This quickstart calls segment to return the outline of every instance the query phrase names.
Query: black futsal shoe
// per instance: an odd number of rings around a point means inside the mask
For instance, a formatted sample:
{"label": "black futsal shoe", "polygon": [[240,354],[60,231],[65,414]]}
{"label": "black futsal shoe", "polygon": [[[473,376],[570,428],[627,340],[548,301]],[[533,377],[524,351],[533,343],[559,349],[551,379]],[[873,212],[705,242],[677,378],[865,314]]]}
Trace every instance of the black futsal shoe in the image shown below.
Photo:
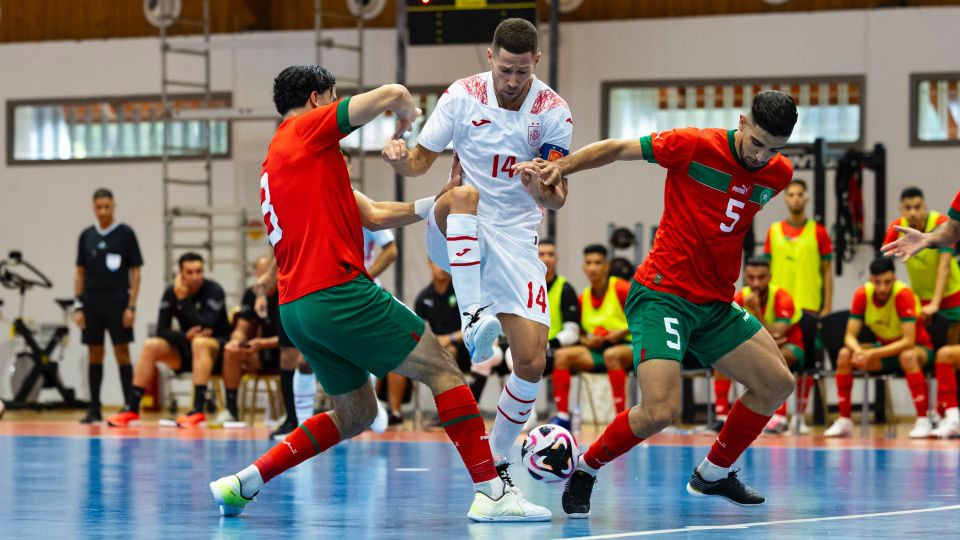
{"label": "black futsal shoe", "polygon": [[590,500],[593,488],[597,478],[582,470],[578,470],[567,480],[562,497],[562,506],[564,510],[570,518],[585,518],[589,517],[590,511]]}
{"label": "black futsal shoe", "polygon": [[742,483],[737,476],[737,471],[731,471],[726,477],[714,482],[708,482],[701,476],[699,472],[695,469],[686,487],[687,493],[697,496],[720,496],[739,506],[755,506],[765,503],[765,498],[752,488]]}

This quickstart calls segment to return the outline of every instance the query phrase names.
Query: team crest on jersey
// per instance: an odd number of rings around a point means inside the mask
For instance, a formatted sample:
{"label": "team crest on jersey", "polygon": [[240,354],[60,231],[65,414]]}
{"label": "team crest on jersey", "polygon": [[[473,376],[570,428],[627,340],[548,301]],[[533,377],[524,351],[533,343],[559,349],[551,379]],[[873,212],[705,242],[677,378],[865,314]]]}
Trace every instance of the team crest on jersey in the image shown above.
{"label": "team crest on jersey", "polygon": [[759,195],[760,206],[763,207],[770,200],[774,193],[774,190],[770,188],[763,188]]}
{"label": "team crest on jersey", "polygon": [[541,126],[538,124],[533,124],[528,127],[528,143],[530,146],[539,147],[541,139]]}

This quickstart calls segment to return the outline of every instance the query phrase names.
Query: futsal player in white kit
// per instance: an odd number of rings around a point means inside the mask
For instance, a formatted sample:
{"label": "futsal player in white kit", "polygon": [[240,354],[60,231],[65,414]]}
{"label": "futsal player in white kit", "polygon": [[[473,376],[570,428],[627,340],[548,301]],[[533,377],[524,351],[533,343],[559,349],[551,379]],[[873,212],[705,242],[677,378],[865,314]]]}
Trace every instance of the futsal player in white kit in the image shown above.
{"label": "futsal player in white kit", "polygon": [[532,74],[540,59],[537,29],[524,19],[507,19],[498,26],[487,55],[491,70],[456,82],[444,92],[420,134],[415,148],[408,151],[404,141],[389,141],[381,155],[401,175],[409,177],[424,175],[439,154],[451,143],[463,169],[461,185],[446,192],[434,202],[432,198],[418,201],[416,210],[427,219],[427,250],[432,261],[451,273],[459,304],[463,311],[462,325],[464,340],[474,362],[481,362],[493,356],[493,346],[502,331],[506,335],[513,355],[514,370],[498,401],[498,411],[490,439],[498,472],[510,486],[508,453],[533,409],[544,367],[550,317],[544,267],[537,257],[538,230],[545,208],[558,209],[566,198],[565,184],[549,190],[527,173],[516,172],[513,165],[537,158],[552,160],[566,155],[571,144],[573,123],[566,101]]}

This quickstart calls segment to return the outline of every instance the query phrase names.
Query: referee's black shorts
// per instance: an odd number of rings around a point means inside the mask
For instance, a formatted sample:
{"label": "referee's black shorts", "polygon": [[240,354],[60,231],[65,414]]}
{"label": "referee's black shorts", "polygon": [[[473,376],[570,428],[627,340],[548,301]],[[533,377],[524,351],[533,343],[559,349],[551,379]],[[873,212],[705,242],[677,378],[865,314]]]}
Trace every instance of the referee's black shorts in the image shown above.
{"label": "referee's black shorts", "polygon": [[85,325],[82,335],[82,343],[88,345],[99,346],[104,344],[104,335],[108,330],[113,345],[127,344],[133,341],[133,328],[125,328],[123,324],[123,315],[129,301],[129,294],[125,291],[113,293],[88,293],[84,295],[83,310]]}

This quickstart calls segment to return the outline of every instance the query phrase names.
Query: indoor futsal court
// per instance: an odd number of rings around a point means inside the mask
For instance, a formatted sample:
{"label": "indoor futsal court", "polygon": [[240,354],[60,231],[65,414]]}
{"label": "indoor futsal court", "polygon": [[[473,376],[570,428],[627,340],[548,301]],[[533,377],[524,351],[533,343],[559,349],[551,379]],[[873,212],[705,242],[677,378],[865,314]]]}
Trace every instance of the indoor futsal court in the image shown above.
{"label": "indoor futsal court", "polygon": [[74,0],[0,0],[0,119],[0,419],[0,538],[580,538],[960,538],[960,62],[960,1],[942,0]]}

